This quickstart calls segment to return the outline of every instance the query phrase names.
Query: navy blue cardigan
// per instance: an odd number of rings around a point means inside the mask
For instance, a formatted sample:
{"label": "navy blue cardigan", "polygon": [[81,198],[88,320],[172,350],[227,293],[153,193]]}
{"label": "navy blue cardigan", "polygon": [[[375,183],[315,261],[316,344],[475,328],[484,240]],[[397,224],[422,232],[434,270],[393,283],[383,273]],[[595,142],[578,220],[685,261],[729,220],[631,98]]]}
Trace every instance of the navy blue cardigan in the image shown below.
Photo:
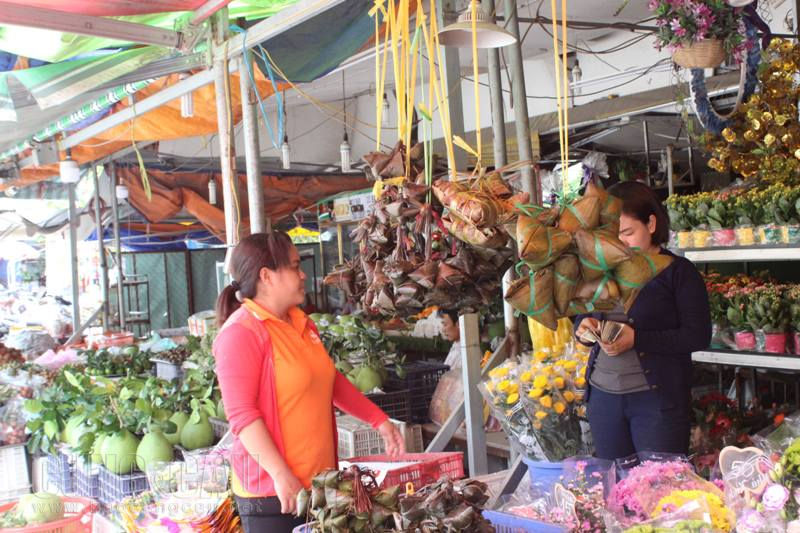
{"label": "navy blue cardigan", "polygon": [[[674,260],[666,269],[644,286],[628,313],[628,322],[635,331],[634,348],[638,354],[648,383],[659,395],[662,409],[678,407],[688,408],[690,397],[692,374],[691,352],[708,348],[711,339],[712,329],[708,297],[704,281],[695,267],[689,260],[662,249],[660,253],[674,256]],[[593,369],[600,346],[595,344],[591,352],[587,369],[587,383]],[[604,312],[575,316],[575,328],[579,325],[582,318],[589,316],[600,319],[604,318]],[[591,391],[590,384],[586,394],[587,401]]]}

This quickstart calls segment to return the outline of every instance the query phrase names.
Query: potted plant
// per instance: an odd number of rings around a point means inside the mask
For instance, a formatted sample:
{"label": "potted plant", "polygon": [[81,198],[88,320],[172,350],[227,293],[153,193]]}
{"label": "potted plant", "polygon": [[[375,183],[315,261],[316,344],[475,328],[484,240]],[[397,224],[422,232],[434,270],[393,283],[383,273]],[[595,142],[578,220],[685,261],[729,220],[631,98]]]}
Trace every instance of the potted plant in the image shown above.
{"label": "potted plant", "polygon": [[708,211],[708,223],[712,233],[714,246],[732,246],[736,244],[736,235],[734,229],[736,222],[736,213],[734,203],[734,197],[727,193],[723,193],[711,200],[711,204]]}
{"label": "potted plant", "polygon": [[754,223],[754,213],[756,210],[754,203],[754,191],[751,189],[737,195],[733,203],[733,207],[735,215],[735,231],[738,244],[744,246],[751,246],[755,244],[755,234],[753,229]]}
{"label": "potted plant", "polygon": [[687,196],[682,196],[674,194],[667,198],[666,202],[666,206],[670,222],[670,229],[676,236],[677,244],[678,248],[689,248],[691,245],[691,224],[687,213],[688,205]]}
{"label": "potted plant", "polygon": [[798,221],[798,213],[796,207],[797,203],[800,199],[800,188],[793,186],[788,186],[782,183],[778,183],[768,188],[773,191],[769,197],[768,208],[774,214],[775,222],[781,228],[781,242],[785,244],[796,243],[800,242],[800,224]]}
{"label": "potted plant", "polygon": [[746,312],[746,305],[748,304],[749,294],[753,291],[753,287],[734,287],[726,293],[725,297],[728,303],[726,315],[729,324],[734,333],[735,344],[737,350],[750,351],[755,350],[756,343],[755,336],[747,319]]}
{"label": "potted plant", "polygon": [[725,346],[722,333],[728,325],[727,310],[729,305],[725,294],[730,290],[730,285],[723,280],[719,273],[711,272],[705,276],[705,280],[709,301],[712,324],[712,347],[720,348]]}
{"label": "potted plant", "polygon": [[711,241],[711,233],[708,228],[709,226],[709,213],[711,202],[713,197],[711,193],[699,193],[689,197],[689,206],[688,210],[690,222],[692,226],[692,246],[695,248],[704,248],[708,247]]}
{"label": "potted plant", "polygon": [[688,0],[684,1],[666,0],[650,0],[649,8],[655,16],[657,29],[655,47],[660,50],[665,47],[672,53],[673,61],[684,68],[711,68],[719,66],[728,54],[740,62],[747,47],[741,9],[732,7],[726,0]]}
{"label": "potted plant", "polygon": [[782,232],[779,224],[777,214],[774,212],[772,204],[772,197],[780,192],[776,184],[766,188],[752,191],[753,204],[755,216],[754,221],[757,225],[757,233],[760,244],[780,244],[782,239]]}
{"label": "potted plant", "polygon": [[792,338],[792,352],[796,355],[800,355],[800,284],[793,284],[785,291],[784,295],[789,312],[790,320],[790,331]]}
{"label": "potted plant", "polygon": [[753,289],[748,295],[745,311],[746,319],[755,333],[757,350],[769,353],[786,353],[786,346],[787,332],[790,320],[789,308],[783,295],[784,286],[768,284]]}

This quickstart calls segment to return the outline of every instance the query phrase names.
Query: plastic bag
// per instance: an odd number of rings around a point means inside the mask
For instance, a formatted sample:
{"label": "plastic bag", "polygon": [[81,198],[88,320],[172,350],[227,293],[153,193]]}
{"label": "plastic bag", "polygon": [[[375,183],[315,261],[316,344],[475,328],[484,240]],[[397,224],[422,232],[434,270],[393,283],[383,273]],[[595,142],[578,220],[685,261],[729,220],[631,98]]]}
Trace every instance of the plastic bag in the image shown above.
{"label": "plastic bag", "polygon": [[153,333],[150,339],[139,345],[139,350],[154,353],[158,353],[170,350],[179,347],[175,342],[168,338],[163,338],[156,333]]}
{"label": "plastic bag", "polygon": [[29,358],[36,357],[45,352],[56,347],[56,342],[42,327],[25,327],[24,328],[12,329],[9,333],[4,342],[7,347],[15,348],[21,351]]}
{"label": "plastic bag", "polygon": [[27,441],[26,432],[26,417],[24,407],[24,402],[20,399],[15,399],[10,401],[4,406],[0,408],[0,443],[7,445],[22,444]]}
{"label": "plastic bag", "polygon": [[754,445],[763,450],[769,455],[780,456],[792,443],[798,437],[800,437],[800,412],[795,412],[785,417],[779,426],[769,426],[751,437]]}
{"label": "plastic bag", "polygon": [[562,318],[558,320],[558,325],[556,331],[551,330],[533,319],[529,317],[527,321],[530,334],[534,350],[541,350],[545,349],[552,350],[556,350],[568,344],[572,339],[572,321],[568,318]]}
{"label": "plastic bag", "polygon": [[50,349],[32,362],[37,365],[53,370],[59,369],[69,364],[85,362],[84,358],[81,357],[75,349],[67,349],[58,351],[57,353]]}

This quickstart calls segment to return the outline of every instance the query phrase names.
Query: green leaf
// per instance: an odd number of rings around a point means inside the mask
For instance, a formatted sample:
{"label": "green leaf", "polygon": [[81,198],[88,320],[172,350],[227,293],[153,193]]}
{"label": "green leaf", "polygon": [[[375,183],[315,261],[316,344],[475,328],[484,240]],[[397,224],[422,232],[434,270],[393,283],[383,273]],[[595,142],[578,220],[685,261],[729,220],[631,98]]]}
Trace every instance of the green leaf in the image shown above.
{"label": "green leaf", "polygon": [[121,390],[119,396],[121,401],[126,401],[132,397],[133,393],[127,386]]}
{"label": "green leaf", "polygon": [[82,386],[76,377],[69,371],[65,370],[63,374],[66,379],[69,383],[71,385],[79,390],[83,392],[84,390]]}
{"label": "green leaf", "polygon": [[24,401],[24,407],[29,413],[34,414],[41,412],[44,407],[43,403],[37,399],[29,399]]}
{"label": "green leaf", "polygon": [[138,398],[135,402],[135,408],[142,413],[149,416],[152,412],[152,408],[146,400],[142,398]]}
{"label": "green leaf", "polygon": [[200,414],[198,410],[193,410],[193,411],[187,423],[192,424],[198,424],[200,421]]}
{"label": "green leaf", "polygon": [[54,439],[58,432],[58,425],[55,421],[51,420],[44,421],[44,432],[50,439]]}

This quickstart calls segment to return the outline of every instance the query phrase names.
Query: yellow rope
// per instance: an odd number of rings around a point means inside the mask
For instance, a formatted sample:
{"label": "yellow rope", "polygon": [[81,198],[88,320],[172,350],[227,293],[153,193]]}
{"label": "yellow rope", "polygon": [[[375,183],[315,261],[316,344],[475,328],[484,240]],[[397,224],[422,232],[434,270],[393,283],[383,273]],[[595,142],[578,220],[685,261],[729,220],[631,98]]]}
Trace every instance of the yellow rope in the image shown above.
{"label": "yellow rope", "polygon": [[557,108],[559,129],[559,140],[561,164],[561,174],[562,184],[565,183],[565,169],[563,168],[565,143],[564,134],[564,126],[562,108],[561,85],[561,69],[559,63],[558,21],[557,18],[557,7],[556,0],[551,0],[551,11],[553,31],[554,61],[554,71],[556,87]]}
{"label": "yellow rope", "polygon": [[[563,94],[563,103],[562,107],[563,111],[564,133],[564,146],[562,154],[563,162],[562,168],[568,169],[569,161],[569,123],[568,116],[569,102],[568,98],[569,90],[568,91],[569,83],[567,64],[567,45],[568,41],[567,30],[567,0],[562,0],[562,37],[561,41],[562,45],[562,70],[563,76],[562,80]],[[567,179],[565,176],[562,180],[565,197],[569,190]]]}
{"label": "yellow rope", "polygon": [[473,85],[475,105],[475,122],[477,146],[477,153],[478,155],[475,168],[476,171],[481,168],[482,142],[480,115],[480,103],[479,88],[478,67],[477,44],[477,4],[476,0],[472,0],[471,4],[472,24],[472,43],[473,77]]}

